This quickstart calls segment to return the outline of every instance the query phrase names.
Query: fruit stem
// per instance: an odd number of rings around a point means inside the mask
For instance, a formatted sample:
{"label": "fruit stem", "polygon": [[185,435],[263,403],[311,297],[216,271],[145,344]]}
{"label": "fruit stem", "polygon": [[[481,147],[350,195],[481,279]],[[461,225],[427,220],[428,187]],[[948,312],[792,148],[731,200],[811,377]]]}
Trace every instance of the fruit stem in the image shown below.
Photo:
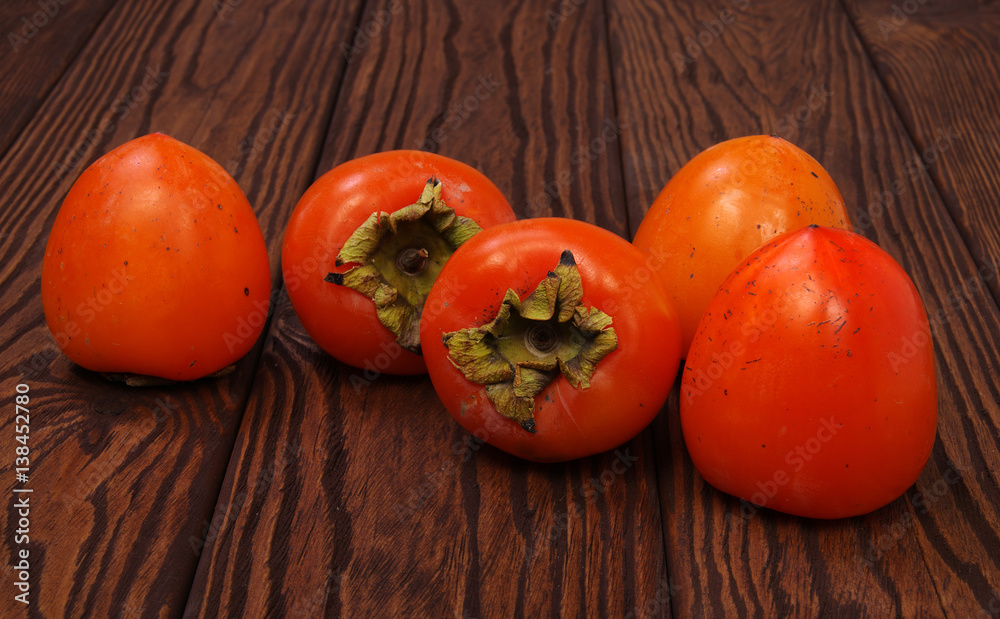
{"label": "fruit stem", "polygon": [[575,388],[587,388],[599,362],[619,345],[611,317],[595,308],[584,307],[582,281],[573,254],[567,250],[563,252],[558,264],[523,301],[514,290],[508,289],[495,318],[485,325],[447,333],[442,337],[451,361],[469,381],[486,386],[486,394],[498,413],[517,422],[527,432],[536,433],[535,399],[550,383],[561,375]]}

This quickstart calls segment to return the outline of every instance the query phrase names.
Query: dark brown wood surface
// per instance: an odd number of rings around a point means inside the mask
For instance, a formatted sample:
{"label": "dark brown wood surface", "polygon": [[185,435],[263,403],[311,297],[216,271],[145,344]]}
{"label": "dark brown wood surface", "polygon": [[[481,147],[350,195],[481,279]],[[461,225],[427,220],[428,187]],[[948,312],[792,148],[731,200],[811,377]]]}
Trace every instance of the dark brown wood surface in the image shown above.
{"label": "dark brown wood surface", "polygon": [[114,0],[108,0],[82,3],[44,0],[38,2],[11,2],[0,5],[0,22],[3,26],[6,39],[0,50],[0,151],[5,151],[25,125],[37,112],[39,107],[70,65],[79,58],[79,53],[85,42],[93,36],[98,25],[114,4]]}
{"label": "dark brown wood surface", "polygon": [[[636,128],[623,141],[624,153],[636,152],[634,165],[625,157],[625,179],[637,217],[678,165],[724,136],[748,132],[775,133],[794,141],[825,164],[844,195],[857,228],[892,254],[909,271],[932,317],[938,353],[940,401],[939,438],[930,464],[906,497],[868,516],[836,522],[814,522],[746,509],[737,500],[714,491],[699,478],[683,446],[675,402],[654,422],[655,444],[670,446],[671,459],[661,461],[660,482],[669,574],[679,583],[674,609],[719,615],[734,609],[784,615],[808,612],[886,615],[894,612],[969,615],[989,606],[1000,581],[989,548],[997,546],[998,496],[994,463],[998,436],[993,430],[1000,416],[995,379],[1000,372],[999,325],[996,304],[977,278],[977,267],[928,173],[913,163],[919,155],[849,18],[832,3],[757,2],[742,4],[720,2],[670,8],[663,17],[678,30],[654,48],[631,52],[624,41],[654,39],[653,4],[624,3],[611,27],[624,31],[617,78],[622,87],[651,88],[622,112]],[[733,11],[733,22],[692,61],[649,67],[650,59],[684,57],[686,37],[694,38],[726,9]],[[677,159],[654,156],[663,150],[652,138],[660,128],[670,128]]]}
{"label": "dark brown wood surface", "polygon": [[[31,444],[33,611],[46,616],[178,615],[184,609],[206,535],[203,523],[212,517],[260,356],[261,345],[239,363],[235,373],[219,381],[201,381],[170,389],[126,390],[79,369],[59,354],[43,322],[39,295],[41,262],[47,233],[60,202],[85,165],[107,150],[137,135],[161,130],[206,152],[232,171],[254,204],[267,239],[276,283],[281,232],[292,205],[285,201],[285,192],[300,193],[309,184],[334,96],[327,83],[337,83],[347,63],[335,46],[346,36],[361,6],[276,2],[267,10],[286,17],[286,27],[268,26],[265,10],[192,2],[117,2],[4,155],[0,180],[4,192],[2,254],[4,345],[4,386],[12,393],[18,381],[32,386]],[[14,541],[11,511],[5,509],[5,566]],[[270,143],[253,139],[274,124],[274,114],[284,119]],[[13,457],[13,415],[3,418],[3,428]],[[4,495],[12,498],[13,470],[5,468]],[[10,594],[0,606],[8,614],[21,607]],[[330,51],[317,55],[315,45]]]}
{"label": "dark brown wood surface", "polygon": [[[286,616],[988,616],[1000,614],[1000,310],[1000,226],[996,206],[1000,161],[1000,13],[988,3],[923,0],[862,2],[582,0],[497,3],[273,0],[67,3],[9,2],[0,9],[0,26],[16,35],[38,10],[48,18],[26,42],[7,36],[0,71],[0,389],[12,399],[18,382],[31,386],[31,605],[15,602],[14,569],[1,570],[0,616]],[[940,412],[935,450],[920,479],[902,498],[868,516],[824,523],[753,509],[705,484],[694,469],[679,431],[677,388],[651,427],[617,451],[559,465],[528,464],[472,440],[443,410],[427,377],[370,376],[332,360],[309,339],[287,299],[278,269],[282,232],[293,207],[312,179],[352,157],[395,148],[424,148],[478,167],[503,190],[520,217],[556,215],[588,220],[629,238],[662,185],[693,155],[720,140],[753,133],[776,133],[809,151],[830,171],[848,203],[856,228],[888,250],[912,276],[931,317],[938,363]],[[88,162],[133,137],[161,130],[206,152],[233,172],[258,214],[270,253],[274,286],[272,313],[260,342],[229,377],[166,388],[128,389],[106,383],[62,357],[45,328],[38,291],[46,236],[63,196]],[[0,417],[2,565],[14,566],[14,413]]]}

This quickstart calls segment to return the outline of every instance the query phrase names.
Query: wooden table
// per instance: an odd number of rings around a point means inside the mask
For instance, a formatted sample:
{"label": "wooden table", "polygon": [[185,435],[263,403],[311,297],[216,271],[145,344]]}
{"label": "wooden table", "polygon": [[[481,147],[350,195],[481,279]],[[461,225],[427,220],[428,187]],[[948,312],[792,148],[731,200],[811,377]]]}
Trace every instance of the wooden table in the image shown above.
{"label": "wooden table", "polygon": [[[547,2],[158,0],[21,0],[0,5],[2,76],[0,100],[0,330],[0,394],[12,401],[0,423],[3,469],[0,616],[170,617],[459,616],[971,616],[1000,614],[1000,369],[1000,209],[1000,10],[975,0],[771,1],[552,0]],[[360,373],[325,356],[304,332],[281,287],[279,254],[283,229],[297,200],[315,178],[340,162],[375,151],[422,147],[475,165],[500,186],[521,217],[549,214],[589,220],[629,238],[663,183],[696,152],[723,139],[754,133],[778,133],[817,157],[841,187],[857,229],[886,249],[912,275],[934,324],[940,396],[938,438],[927,469],[904,497],[870,515],[838,521],[812,521],[765,510],[743,518],[740,502],[703,483],[688,457],[679,430],[677,389],[649,429],[614,453],[558,465],[529,464],[475,443],[444,413],[427,378],[379,377],[363,389],[350,379]],[[204,151],[230,170],[253,204],[268,243],[276,295],[264,336],[231,376],[165,388],[132,389],[106,383],[61,356],[44,324],[39,294],[41,258],[61,198],[89,162],[130,138],[160,130]],[[14,394],[19,383],[30,385],[30,606],[16,602],[15,477]]]}

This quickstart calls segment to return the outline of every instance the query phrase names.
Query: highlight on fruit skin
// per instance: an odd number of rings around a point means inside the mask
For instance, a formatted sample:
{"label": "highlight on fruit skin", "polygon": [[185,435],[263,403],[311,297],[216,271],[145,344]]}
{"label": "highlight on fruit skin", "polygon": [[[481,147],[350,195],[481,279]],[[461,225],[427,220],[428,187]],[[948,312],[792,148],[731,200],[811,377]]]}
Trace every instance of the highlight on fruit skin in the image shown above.
{"label": "highlight on fruit skin", "polygon": [[812,224],[851,230],[851,225],[843,199],[834,181],[818,161],[797,146],[777,136],[753,135],[728,140],[707,148],[681,167],[666,184],[645,214],[632,243],[651,255],[665,256],[656,272],[670,292],[670,297],[680,316],[683,336],[682,356],[686,356],[699,321],[713,295],[727,275],[751,252],[778,235]]}
{"label": "highlight on fruit skin", "polygon": [[193,380],[231,371],[231,366],[251,349],[264,329],[270,307],[271,277],[267,248],[256,216],[234,179],[209,156],[164,134],[154,133],[124,143],[89,165],[69,190],[53,223],[42,264],[41,293],[46,323],[57,345],[76,365],[134,385]]}
{"label": "highlight on fruit skin", "polygon": [[779,236],[752,253],[722,284],[700,323],[685,364],[680,394],[680,423],[687,449],[697,470],[709,484],[750,504],[810,518],[844,518],[869,513],[899,498],[917,480],[929,458],[935,441],[938,403],[934,350],[929,322],[919,294],[903,268],[880,247],[854,232],[810,225]]}
{"label": "highlight on fruit skin", "polygon": [[418,327],[426,310],[425,299],[443,265],[456,248],[481,229],[516,220],[516,216],[500,190],[481,171],[454,159],[423,151],[398,150],[375,153],[347,161],[326,172],[309,187],[296,204],[285,231],[282,248],[282,273],[294,311],[309,337],[329,356],[363,371],[363,379],[353,374],[356,388],[379,374],[408,375],[426,373]]}
{"label": "highlight on fruit skin", "polygon": [[427,300],[428,307],[447,308],[424,316],[420,325],[424,357],[435,392],[452,418],[476,438],[517,457],[540,462],[566,461],[612,450],[634,438],[661,411],[674,385],[680,361],[680,334],[677,317],[658,279],[638,275],[649,273],[647,257],[622,237],[597,225],[570,219],[549,217],[526,219],[485,229],[456,250],[438,277]]}

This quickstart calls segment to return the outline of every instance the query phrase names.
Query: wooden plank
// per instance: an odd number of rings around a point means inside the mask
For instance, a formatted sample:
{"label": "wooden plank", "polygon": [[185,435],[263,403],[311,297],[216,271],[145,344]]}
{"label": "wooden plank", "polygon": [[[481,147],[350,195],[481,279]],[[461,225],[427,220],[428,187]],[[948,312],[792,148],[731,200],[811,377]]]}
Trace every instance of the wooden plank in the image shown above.
{"label": "wooden plank", "polygon": [[[660,616],[670,612],[649,433],[614,452],[558,466],[524,463],[474,441],[445,414],[427,378],[376,376],[335,363],[310,342],[287,302],[282,298],[222,493],[210,559],[200,567],[187,612],[211,618],[220,614],[313,616],[362,613],[384,616],[509,615],[619,616],[646,609]],[[563,6],[564,20],[558,2],[466,4],[434,1],[414,4],[370,2],[360,27],[373,33],[353,57],[318,171],[359,155],[394,148],[428,148],[477,166],[500,186],[521,214],[561,213],[596,222],[622,234],[626,233],[602,3]]]}
{"label": "wooden plank", "polygon": [[[262,345],[237,364],[237,372],[223,379],[156,388],[132,390],[109,385],[61,357],[47,332],[37,291],[46,235],[60,201],[77,175],[94,158],[130,138],[159,129],[200,149],[231,169],[255,208],[269,246],[275,279],[281,232],[292,205],[284,196],[304,190],[310,180],[345,62],[336,45],[347,39],[360,4],[279,0],[266,4],[179,2],[120,2],[109,15],[15,141],[0,164],[0,216],[7,235],[0,240],[0,314],[3,318],[1,374],[4,393],[13,394],[16,382],[31,386],[31,612],[47,616],[176,616],[182,612],[231,452]],[[4,566],[13,566],[14,544],[4,543],[0,554]],[[13,414],[0,420],[0,433],[13,436]],[[14,511],[3,510],[3,529],[14,531]],[[0,605],[4,615],[16,611],[12,596],[6,595]],[[12,497],[13,473],[0,483],[5,496]]]}
{"label": "wooden plank", "polygon": [[[927,173],[907,166],[919,156],[846,15],[836,2],[736,1],[658,3],[634,0],[611,4],[610,36],[618,110],[629,129],[620,141],[633,228],[672,173],[700,150],[724,139],[752,133],[776,133],[795,142],[820,160],[838,183],[860,229],[898,259],[914,279],[934,324],[940,391],[939,437],[929,465],[907,496],[868,516],[822,523],[752,509],[708,487],[696,473],[682,442],[676,399],[654,425],[669,576],[677,586],[673,610],[696,616],[732,614],[799,615],[971,615],[996,604],[1000,570],[987,549],[998,546],[998,390],[995,380],[1000,349],[1000,322],[996,305],[975,274],[977,267]],[[870,202],[872,195],[887,196],[877,217]],[[996,80],[995,71],[982,79]]]}
{"label": "wooden plank", "polygon": [[0,23],[6,39],[0,46],[0,83],[4,86],[0,92],[0,154],[4,153],[16,136],[34,114],[116,0],[103,0],[99,2],[68,2],[64,0],[18,0],[0,4]]}
{"label": "wooden plank", "polygon": [[[927,170],[984,275],[1000,271],[1000,213],[994,206],[1000,189],[1000,122],[997,111],[1000,106],[1000,82],[994,77],[1000,73],[1000,10],[970,2],[927,0],[916,2],[846,2],[846,7],[902,120],[917,149],[918,157],[911,162],[912,167]],[[1000,300],[1000,277],[983,278],[995,298]]]}

